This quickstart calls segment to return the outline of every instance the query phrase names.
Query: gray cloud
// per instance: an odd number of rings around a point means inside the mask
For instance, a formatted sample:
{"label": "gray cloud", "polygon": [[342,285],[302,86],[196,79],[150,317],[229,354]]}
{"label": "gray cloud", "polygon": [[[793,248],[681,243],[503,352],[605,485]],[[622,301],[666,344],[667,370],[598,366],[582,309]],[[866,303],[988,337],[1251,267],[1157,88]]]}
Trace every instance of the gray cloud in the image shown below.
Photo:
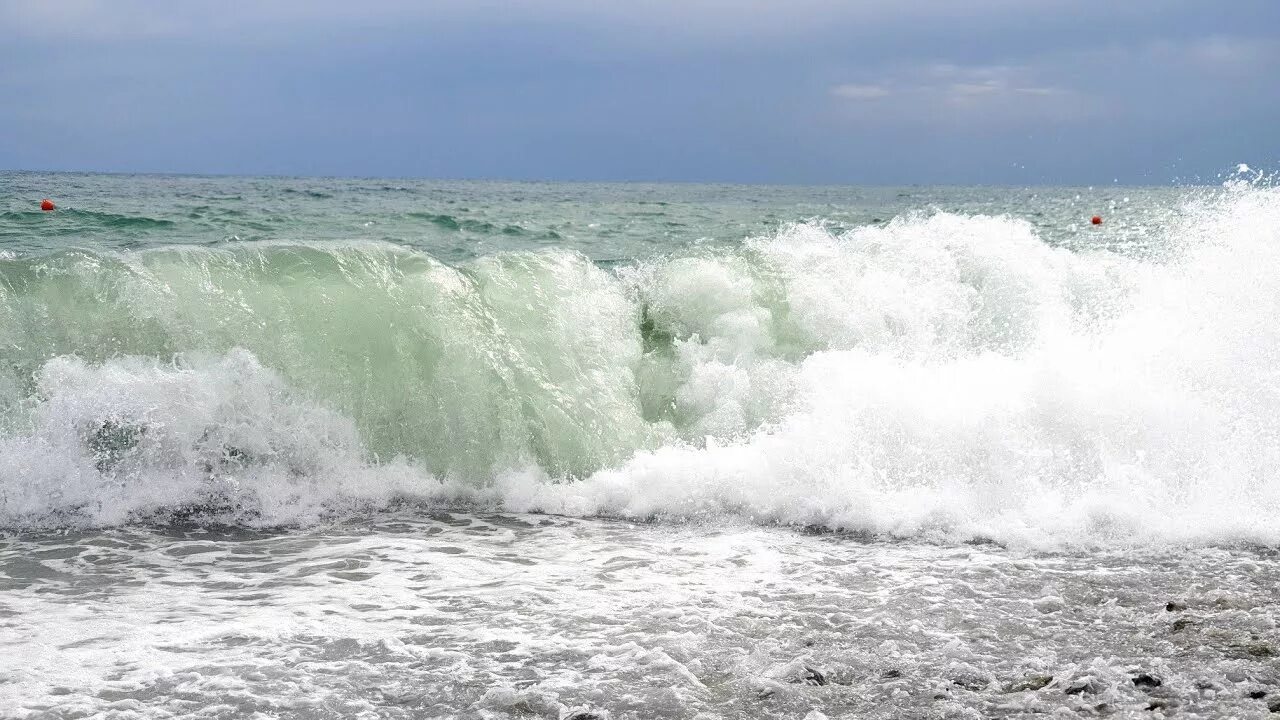
{"label": "gray cloud", "polygon": [[888,3],[865,0],[640,0],[624,3],[581,0],[364,0],[279,0],[254,6],[204,0],[170,3],[141,0],[0,0],[0,91],[6,99],[0,114],[0,167],[471,176],[819,181],[1048,181],[1167,177],[1191,165],[1206,172],[1244,161],[1265,166],[1280,155],[1273,128],[1280,118],[1273,77],[1280,64],[1280,7],[1271,0],[1236,0],[1230,13],[1196,0],[1105,1],[928,0]]}
{"label": "gray cloud", "polygon": [[960,65],[952,63],[930,63],[891,69],[870,80],[836,84],[828,91],[840,105],[838,109],[850,121],[862,124],[903,123],[916,127],[955,126],[974,123],[1007,125],[1031,121],[1055,123],[1076,122],[1097,112],[1097,100],[1078,90],[1055,84],[1045,79],[1041,70],[1032,65]]}
{"label": "gray cloud", "polygon": [[840,98],[859,101],[878,100],[894,94],[886,85],[876,84],[858,84],[846,83],[833,86],[829,92],[834,96]]}
{"label": "gray cloud", "polygon": [[[1119,6],[1109,0],[1041,0],[1030,7],[1024,0],[911,0],[895,3],[870,0],[641,0],[630,2],[600,2],[596,0],[434,0],[426,3],[413,0],[281,0],[252,4],[229,4],[221,0],[189,0],[179,3],[139,0],[0,0],[0,22],[18,35],[40,38],[76,38],[108,41],[159,38],[198,39],[248,37],[376,27],[483,24],[503,20],[514,22],[561,23],[615,32],[617,37],[660,49],[681,38],[732,44],[743,40],[809,36],[816,30],[837,30],[850,37],[874,35],[889,30],[910,35],[938,28],[979,32],[985,27],[1002,28],[1007,22],[1036,35],[1028,19],[1041,23],[1081,22],[1080,38],[1106,34],[1108,25],[1088,22],[1090,17],[1151,23],[1204,5],[1193,0],[1132,0]],[[1257,4],[1257,0],[1238,0],[1245,4]]]}

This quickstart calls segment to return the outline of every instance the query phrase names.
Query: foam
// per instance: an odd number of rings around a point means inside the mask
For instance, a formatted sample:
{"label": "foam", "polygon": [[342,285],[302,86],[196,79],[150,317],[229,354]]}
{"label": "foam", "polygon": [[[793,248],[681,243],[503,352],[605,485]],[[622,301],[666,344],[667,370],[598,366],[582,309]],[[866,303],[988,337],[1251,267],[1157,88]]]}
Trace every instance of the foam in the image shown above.
{"label": "foam", "polygon": [[[1274,191],[1238,188],[1190,212],[1190,219],[1167,229],[1170,252],[1163,260],[1140,261],[1108,253],[1076,254],[1047,247],[1021,220],[945,215],[897,220],[886,228],[863,228],[838,238],[810,225],[748,244],[781,289],[771,316],[773,333],[744,344],[742,333],[715,331],[722,318],[751,312],[750,301],[712,310],[720,316],[699,321],[709,362],[724,362],[728,352],[742,386],[777,369],[753,358],[790,342],[801,349],[786,383],[797,394],[790,411],[735,443],[668,445],[569,486],[526,476],[508,478],[507,507],[579,514],[694,517],[730,513],[762,521],[817,525],[906,536],[981,537],[1026,544],[1251,541],[1280,541],[1277,380],[1276,275],[1280,198]],[[738,396],[718,389],[705,393],[731,405]],[[707,379],[691,371],[689,394]],[[670,307],[702,306],[665,300]],[[703,283],[682,282],[696,293]]]}

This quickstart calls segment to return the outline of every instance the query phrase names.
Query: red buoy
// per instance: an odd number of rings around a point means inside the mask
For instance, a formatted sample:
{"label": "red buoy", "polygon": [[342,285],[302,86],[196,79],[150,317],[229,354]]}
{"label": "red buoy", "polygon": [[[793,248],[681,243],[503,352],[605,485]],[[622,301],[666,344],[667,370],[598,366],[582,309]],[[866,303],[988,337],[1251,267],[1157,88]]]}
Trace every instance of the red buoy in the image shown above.
{"label": "red buoy", "polygon": [[54,211],[56,208],[55,204],[50,200],[46,198],[41,201],[40,207],[42,211],[47,212]]}
{"label": "red buoy", "polygon": [[1102,224],[1103,220],[1100,216],[1096,215],[1091,218],[1090,222],[1094,225],[1098,225]]}

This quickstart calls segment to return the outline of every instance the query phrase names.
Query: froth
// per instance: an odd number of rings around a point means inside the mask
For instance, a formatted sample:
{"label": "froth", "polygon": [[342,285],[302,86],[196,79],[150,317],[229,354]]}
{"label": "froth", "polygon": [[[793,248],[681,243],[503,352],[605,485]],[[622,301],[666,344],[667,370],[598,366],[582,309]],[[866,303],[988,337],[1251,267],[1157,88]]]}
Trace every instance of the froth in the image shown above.
{"label": "froth", "polygon": [[[508,507],[556,512],[689,517],[731,513],[765,521],[818,525],[907,536],[980,537],[1031,544],[1280,539],[1277,441],[1280,437],[1280,396],[1276,396],[1275,259],[1280,198],[1274,191],[1249,189],[1192,210],[1190,220],[1167,229],[1170,252],[1160,261],[1140,261],[1105,252],[1080,254],[1049,248],[1020,220],[943,215],[898,221],[883,229],[864,228],[838,238],[808,225],[748,245],[758,259],[755,276],[774,280],[776,297],[766,306],[760,293],[689,325],[708,335],[679,340],[701,347],[701,363],[727,364],[740,376],[735,384],[790,388],[788,409],[735,442],[669,445],[571,486],[511,477]],[[723,317],[757,317],[771,332],[716,334],[718,327],[741,328]],[[734,393],[710,392],[723,403],[738,404]],[[696,387],[704,375],[694,367],[685,380]],[[776,357],[800,356],[780,373]],[[663,302],[676,308],[705,307],[708,303]]]}
{"label": "froth", "polygon": [[352,422],[298,396],[248,351],[235,350],[222,357],[175,358],[170,362],[128,357],[93,366],[73,356],[48,361],[37,377],[36,395],[24,419],[27,428],[0,441],[0,522],[9,527],[46,527],[112,524],[148,516],[171,517],[176,512],[229,522],[273,524],[312,522],[335,509],[335,503],[350,506],[372,501],[381,507],[392,497],[421,486],[417,474],[399,462],[376,467],[367,464]]}

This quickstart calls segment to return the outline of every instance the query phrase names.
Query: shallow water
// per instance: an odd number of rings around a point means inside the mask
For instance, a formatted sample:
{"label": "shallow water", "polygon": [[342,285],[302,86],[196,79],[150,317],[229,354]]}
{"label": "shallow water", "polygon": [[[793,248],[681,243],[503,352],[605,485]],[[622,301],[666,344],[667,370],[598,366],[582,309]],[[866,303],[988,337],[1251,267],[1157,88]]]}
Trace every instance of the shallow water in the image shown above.
{"label": "shallow water", "polygon": [[1019,717],[1027,715],[1145,717],[1263,717],[1280,699],[1280,633],[1276,629],[1280,568],[1274,549],[1206,548],[1031,555],[989,544],[942,546],[737,525],[658,525],[544,516],[404,513],[304,531],[123,528],[99,533],[10,539],[1,550],[0,706],[12,717],[538,717],[563,718],[580,711],[613,718],[803,717],[815,709],[830,717]]}

